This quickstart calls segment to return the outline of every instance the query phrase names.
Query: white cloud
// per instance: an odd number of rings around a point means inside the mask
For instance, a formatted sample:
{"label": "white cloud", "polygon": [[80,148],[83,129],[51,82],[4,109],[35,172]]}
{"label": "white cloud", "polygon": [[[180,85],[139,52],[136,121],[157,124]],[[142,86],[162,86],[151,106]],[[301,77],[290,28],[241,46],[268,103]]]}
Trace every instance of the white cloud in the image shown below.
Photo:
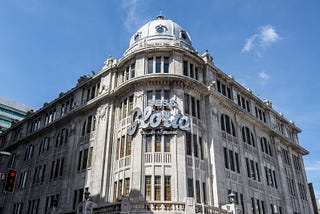
{"label": "white cloud", "polygon": [[270,76],[265,72],[263,71],[259,73],[259,76],[261,80],[266,81],[270,79]]}
{"label": "white cloud", "polygon": [[142,19],[140,15],[141,13],[141,8],[139,5],[139,0],[122,0],[121,2],[121,6],[123,10],[125,10],[126,15],[125,18],[124,23],[123,23],[127,31],[131,32],[135,30],[142,23]]}
{"label": "white cloud", "polygon": [[276,42],[280,40],[281,38],[276,32],[276,30],[270,25],[266,25],[268,26],[263,26],[258,29],[258,33],[253,34],[253,35],[248,38],[245,44],[241,50],[241,53],[244,53],[249,52],[253,50],[255,50],[260,57],[261,55],[261,49],[263,49],[269,45]]}
{"label": "white cloud", "polygon": [[310,165],[306,163],[306,165],[305,169],[308,171],[319,171],[320,173],[320,161],[316,161],[315,163],[310,164]]}

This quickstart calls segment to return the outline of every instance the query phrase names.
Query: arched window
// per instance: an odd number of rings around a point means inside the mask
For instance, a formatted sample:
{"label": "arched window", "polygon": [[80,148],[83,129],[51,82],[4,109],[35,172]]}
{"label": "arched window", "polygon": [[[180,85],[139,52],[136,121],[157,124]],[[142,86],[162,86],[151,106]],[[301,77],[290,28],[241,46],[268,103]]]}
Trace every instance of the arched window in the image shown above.
{"label": "arched window", "polygon": [[271,144],[270,143],[265,137],[261,137],[260,140],[261,148],[262,152],[263,152],[271,156],[272,156]]}
{"label": "arched window", "polygon": [[222,114],[221,117],[221,130],[222,130],[234,136],[236,136],[235,131],[234,123],[233,122],[229,116],[225,114]]}
{"label": "arched window", "polygon": [[254,146],[255,148],[255,141],[254,136],[252,132],[248,127],[244,126],[243,128],[242,126],[242,140],[250,145]]}

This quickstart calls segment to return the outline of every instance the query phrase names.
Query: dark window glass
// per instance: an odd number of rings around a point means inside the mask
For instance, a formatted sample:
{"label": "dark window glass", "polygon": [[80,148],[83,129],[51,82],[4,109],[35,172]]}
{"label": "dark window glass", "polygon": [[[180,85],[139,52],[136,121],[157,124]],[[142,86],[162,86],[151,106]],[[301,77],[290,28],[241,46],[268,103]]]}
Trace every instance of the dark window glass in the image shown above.
{"label": "dark window glass", "polygon": [[197,116],[199,120],[200,118],[200,111],[201,113],[200,108],[200,102],[201,101],[197,100]]}
{"label": "dark window glass", "polygon": [[193,139],[194,151],[194,156],[197,157],[198,157],[198,150],[197,139],[197,135],[193,135]]}
{"label": "dark window glass", "polygon": [[249,160],[248,158],[245,158],[246,162],[247,173],[249,178],[251,177],[250,171]]}
{"label": "dark window glass", "polygon": [[161,90],[156,90],[155,93],[155,99],[157,100],[161,99]]}
{"label": "dark window glass", "polygon": [[164,57],[164,73],[169,73],[169,57]]}
{"label": "dark window glass", "polygon": [[170,98],[170,90],[164,90],[164,99],[165,99],[169,100]]}
{"label": "dark window glass", "polygon": [[193,197],[194,195],[193,180],[192,178],[188,178],[188,197]]}
{"label": "dark window glass", "polygon": [[86,149],[85,149],[83,153],[83,154],[82,169],[86,169],[87,168],[88,156],[88,151],[90,150]]}
{"label": "dark window glass", "polygon": [[135,63],[131,64],[131,78],[134,78],[135,76]]}
{"label": "dark window glass", "polygon": [[231,170],[234,171],[235,171],[234,162],[233,151],[229,150],[230,165]]}
{"label": "dark window glass", "polygon": [[186,141],[187,151],[187,155],[192,155],[192,147],[191,138],[191,134],[187,132],[186,135]]}
{"label": "dark window glass", "polygon": [[187,61],[183,61],[183,75],[188,76],[188,62]]}
{"label": "dark window glass", "polygon": [[194,78],[194,65],[192,64],[190,64],[190,77],[193,78]]}
{"label": "dark window glass", "polygon": [[161,71],[161,57],[156,57],[156,73],[160,73]]}
{"label": "dark window glass", "polygon": [[147,100],[152,100],[153,98],[153,91],[147,91]]}
{"label": "dark window glass", "polygon": [[200,183],[197,179],[196,181],[196,199],[197,203],[200,203],[201,200],[200,195]]}
{"label": "dark window glass", "polygon": [[238,153],[235,153],[235,156],[236,168],[237,173],[240,173],[240,167]]}
{"label": "dark window glass", "polygon": [[189,114],[190,113],[189,106],[189,101],[190,103],[189,99],[189,95],[188,94],[184,94],[184,109],[186,114]]}
{"label": "dark window glass", "polygon": [[227,148],[225,147],[223,148],[224,154],[224,158],[225,168],[229,169],[228,158]]}
{"label": "dark window glass", "polygon": [[148,74],[154,73],[153,72],[153,58],[148,58]]}
{"label": "dark window glass", "polygon": [[146,152],[151,152],[152,150],[152,143],[151,145],[152,141],[152,136],[151,135],[147,135],[146,138]]}

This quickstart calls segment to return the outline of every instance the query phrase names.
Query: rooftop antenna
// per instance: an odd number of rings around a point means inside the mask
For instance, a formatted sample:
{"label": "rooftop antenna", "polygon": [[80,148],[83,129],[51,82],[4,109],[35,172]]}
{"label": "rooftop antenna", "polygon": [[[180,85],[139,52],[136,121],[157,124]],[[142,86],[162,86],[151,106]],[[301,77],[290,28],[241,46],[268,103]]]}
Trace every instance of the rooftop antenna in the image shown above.
{"label": "rooftop antenna", "polygon": [[164,18],[164,16],[162,14],[162,9],[160,9],[160,13],[157,17],[156,19],[159,20],[163,20]]}

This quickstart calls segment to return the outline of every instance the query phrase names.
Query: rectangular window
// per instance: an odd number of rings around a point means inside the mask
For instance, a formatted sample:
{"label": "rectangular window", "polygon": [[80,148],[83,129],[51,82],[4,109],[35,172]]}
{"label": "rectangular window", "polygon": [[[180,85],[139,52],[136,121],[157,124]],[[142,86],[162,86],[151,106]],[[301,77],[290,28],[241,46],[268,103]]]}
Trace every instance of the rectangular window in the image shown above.
{"label": "rectangular window", "polygon": [[184,94],[184,110],[186,114],[189,114],[190,113],[189,108],[189,103],[190,105],[189,99],[189,95],[188,94]]}
{"label": "rectangular window", "polygon": [[135,76],[135,63],[131,64],[131,78],[134,78]]}
{"label": "rectangular window", "polygon": [[273,171],[273,178],[275,186],[276,189],[277,187],[277,182],[276,178],[275,171]]}
{"label": "rectangular window", "polygon": [[192,116],[196,116],[196,109],[195,98],[191,96],[191,104]]}
{"label": "rectangular window", "polygon": [[240,173],[240,169],[239,158],[238,153],[235,152],[235,156],[236,168],[237,173]]}
{"label": "rectangular window", "polygon": [[[55,164],[55,161],[52,161],[51,168],[50,179],[54,178],[53,177],[54,168]],[[35,178],[34,176],[33,182],[34,184]],[[36,171],[37,171],[38,168],[36,168]],[[80,169],[79,168],[79,170],[80,170]],[[35,172],[35,173],[36,173],[36,172]]]}
{"label": "rectangular window", "polygon": [[192,178],[188,178],[188,197],[194,197],[194,192],[193,183],[193,179]]}
{"label": "rectangular window", "polygon": [[259,164],[257,162],[255,163],[256,165],[257,176],[259,183],[261,181],[260,176]]}
{"label": "rectangular window", "polygon": [[251,198],[251,202],[253,214],[256,214],[256,210],[254,198]]}
{"label": "rectangular window", "polygon": [[145,196],[146,200],[151,200],[151,176],[145,176]]}
{"label": "rectangular window", "polygon": [[164,57],[164,73],[169,73],[169,57]]}
{"label": "rectangular window", "polygon": [[153,58],[148,58],[148,74],[154,73],[153,72]]}
{"label": "rectangular window", "polygon": [[156,73],[161,73],[161,57],[156,57]]}
{"label": "rectangular window", "polygon": [[167,201],[171,201],[171,177],[169,176],[165,176],[165,191],[164,200]]}
{"label": "rectangular window", "polygon": [[120,158],[124,157],[124,152],[125,144],[124,146],[125,142],[125,136],[122,136],[121,138],[120,153]]}
{"label": "rectangular window", "polygon": [[122,118],[125,118],[127,115],[127,99],[124,99],[123,103],[122,112]]}
{"label": "rectangular window", "polygon": [[122,191],[123,187],[123,180],[121,180],[123,179],[119,180],[118,193],[118,199],[121,199],[123,194],[122,193],[123,189]]}
{"label": "rectangular window", "polygon": [[192,64],[190,64],[190,77],[193,78],[194,78],[194,65]]}
{"label": "rectangular window", "polygon": [[166,135],[164,135],[164,152],[170,152],[170,136]]}
{"label": "rectangular window", "polygon": [[88,160],[88,168],[92,166],[92,162],[93,152],[93,147],[90,147],[89,151]]}
{"label": "rectangular window", "polygon": [[129,97],[129,115],[131,115],[133,110],[133,97],[134,99],[133,95]]}
{"label": "rectangular window", "polygon": [[124,194],[127,198],[129,196],[130,190],[130,178],[125,178],[125,192]]}
{"label": "rectangular window", "polygon": [[196,181],[196,199],[197,203],[200,203],[201,202],[200,189],[200,183],[197,179]]}
{"label": "rectangular window", "polygon": [[120,142],[120,138],[118,138],[117,140],[116,151],[115,149],[116,153],[115,156],[116,154],[116,160],[120,159],[119,158],[119,154]]}
{"label": "rectangular window", "polygon": [[161,90],[156,90],[155,93],[155,99],[157,100],[161,100]]}
{"label": "rectangular window", "polygon": [[161,135],[155,135],[155,152],[161,152]]}
{"label": "rectangular window", "polygon": [[183,75],[188,76],[188,62],[187,61],[183,61]]}
{"label": "rectangular window", "polygon": [[152,150],[152,135],[147,135],[146,138],[146,150],[144,151],[148,152],[151,152]]}
{"label": "rectangular window", "polygon": [[91,115],[90,115],[88,118],[87,127],[86,128],[86,132],[87,134],[91,132],[92,117]]}
{"label": "rectangular window", "polygon": [[82,169],[86,169],[87,167],[88,153],[88,149],[85,149],[83,155],[82,165]]}
{"label": "rectangular window", "polygon": [[170,90],[164,90],[164,99],[169,100],[170,98]]}
{"label": "rectangular window", "polygon": [[131,154],[131,150],[132,142],[132,137],[127,135],[126,151],[126,156],[132,155]]}
{"label": "rectangular window", "polygon": [[232,171],[235,171],[234,159],[233,155],[233,151],[229,150],[229,155],[230,163],[230,167]]}
{"label": "rectangular window", "polygon": [[[61,160],[59,172],[59,176],[62,176],[63,172],[64,164],[64,158],[61,159]],[[43,180],[44,172],[42,176],[42,182]],[[43,169],[44,171],[45,169],[45,164]]]}
{"label": "rectangular window", "polygon": [[199,68],[195,67],[195,79],[198,80],[198,69]]}
{"label": "rectangular window", "polygon": [[116,192],[117,188],[117,183],[115,180],[113,190],[113,202],[116,202],[117,198],[117,193],[116,195],[117,191]]}
{"label": "rectangular window", "polygon": [[246,162],[247,173],[249,178],[251,177],[249,163],[249,159],[247,158],[245,158]]}
{"label": "rectangular window", "polygon": [[54,179],[55,178],[59,177],[58,176],[59,171],[60,159],[57,159],[55,167]]}
{"label": "rectangular window", "polygon": [[153,98],[153,91],[147,91],[147,101],[154,99]]}
{"label": "rectangular window", "polygon": [[203,138],[199,137],[199,147],[200,157],[202,161],[203,159],[203,152],[202,139]]}
{"label": "rectangular window", "polygon": [[262,214],[266,214],[265,208],[265,204],[264,201],[261,201]]}
{"label": "rectangular window", "polygon": [[155,198],[153,198],[157,201],[161,200],[161,176],[155,176],[154,189],[155,187]]}
{"label": "rectangular window", "polygon": [[206,197],[206,185],[203,181],[202,186],[202,191],[203,197],[203,201],[206,205],[206,200],[207,202]]}
{"label": "rectangular window", "polygon": [[194,152],[194,156],[197,157],[198,157],[198,148],[197,139],[197,135],[193,134],[193,140]]}
{"label": "rectangular window", "polygon": [[125,80],[128,80],[129,78],[129,67],[127,67],[125,71]]}
{"label": "rectangular window", "polygon": [[227,148],[225,147],[223,148],[224,154],[224,158],[225,168],[229,169],[228,159]]}
{"label": "rectangular window", "polygon": [[200,111],[201,113],[200,108],[200,101],[199,100],[195,101],[197,102],[197,115],[198,119],[202,119],[200,117]]}
{"label": "rectangular window", "polygon": [[187,155],[192,155],[192,145],[191,138],[191,134],[187,132],[186,135],[186,143],[187,151]]}
{"label": "rectangular window", "polygon": [[254,179],[255,181],[256,179],[256,177],[254,164],[253,160],[250,160],[251,171],[251,175]]}

